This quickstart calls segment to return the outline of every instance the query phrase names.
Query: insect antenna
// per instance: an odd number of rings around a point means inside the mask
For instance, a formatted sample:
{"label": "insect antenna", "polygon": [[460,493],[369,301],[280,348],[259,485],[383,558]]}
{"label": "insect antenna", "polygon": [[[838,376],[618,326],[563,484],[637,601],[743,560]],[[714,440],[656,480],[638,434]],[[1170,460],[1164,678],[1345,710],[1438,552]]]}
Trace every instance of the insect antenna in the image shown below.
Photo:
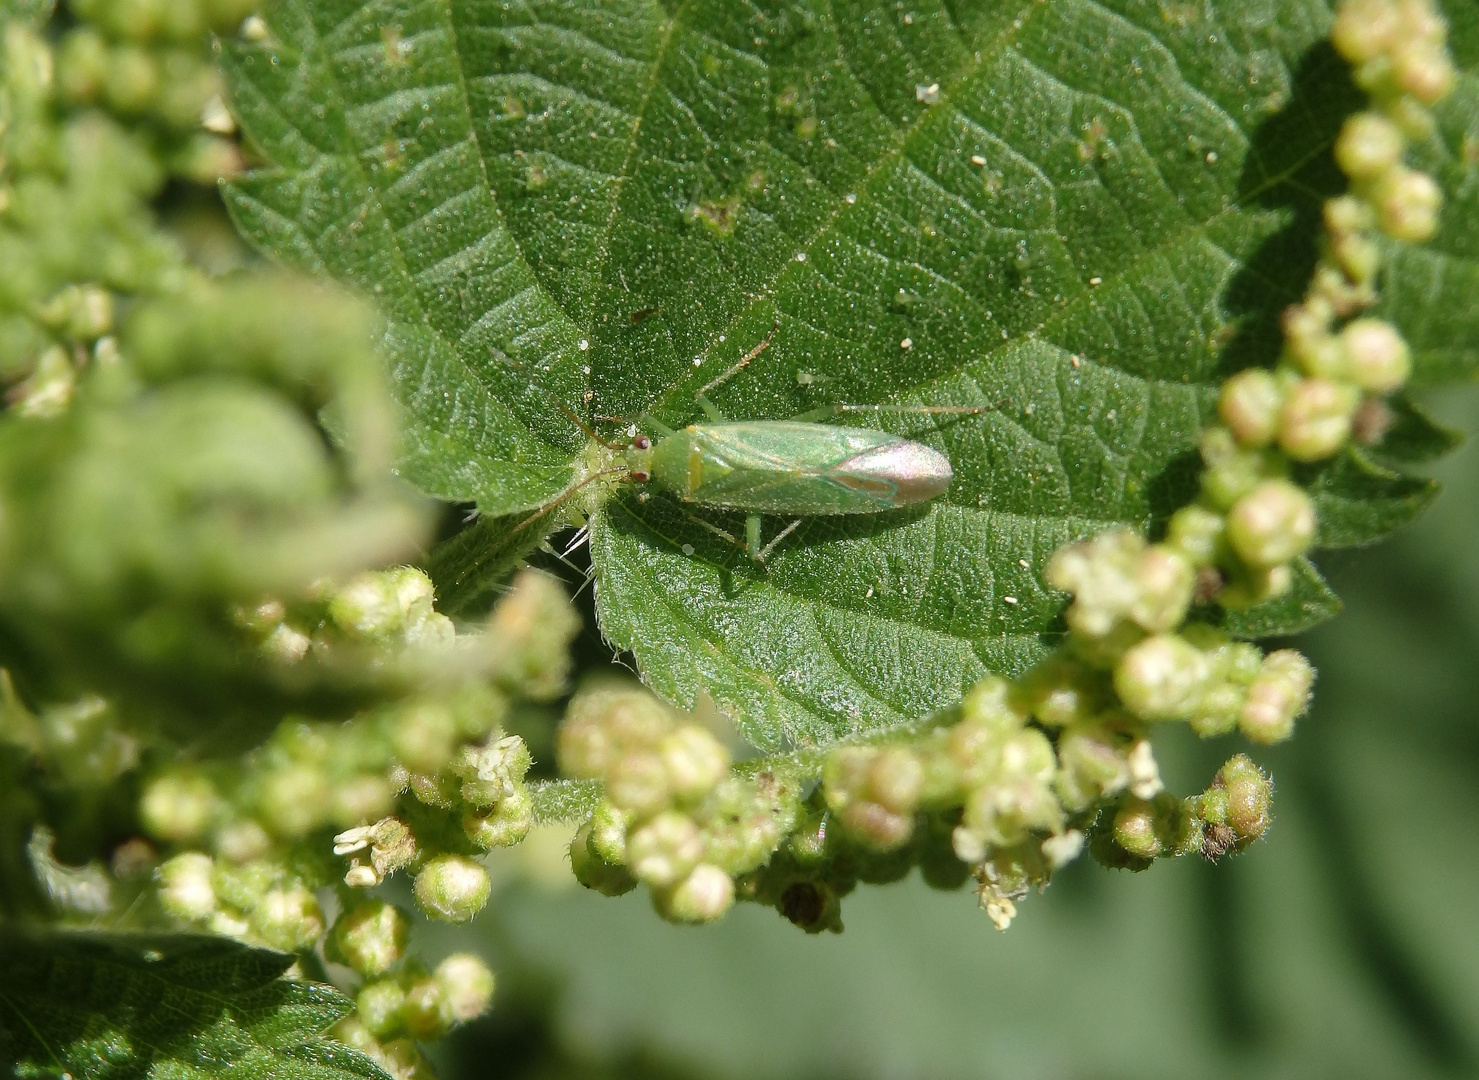
{"label": "insect antenna", "polygon": [[696,397],[705,397],[709,391],[720,385],[741,371],[768,348],[779,326],[779,317],[777,316],[764,339],[741,358],[738,362],[705,385],[697,392]]}
{"label": "insect antenna", "polygon": [[529,380],[529,385],[543,394],[569,419],[585,434],[591,439],[606,448],[613,450],[624,450],[630,447],[630,443],[616,444],[604,439],[551,391],[542,385],[529,373],[524,365],[500,351],[498,355],[502,362],[518,371]]}
{"label": "insect antenna", "polygon": [[509,532],[508,537],[516,535],[536,520],[547,515],[563,503],[567,501],[589,484],[603,476],[615,473],[627,473],[628,465],[621,464],[599,470],[591,474],[544,505]]}

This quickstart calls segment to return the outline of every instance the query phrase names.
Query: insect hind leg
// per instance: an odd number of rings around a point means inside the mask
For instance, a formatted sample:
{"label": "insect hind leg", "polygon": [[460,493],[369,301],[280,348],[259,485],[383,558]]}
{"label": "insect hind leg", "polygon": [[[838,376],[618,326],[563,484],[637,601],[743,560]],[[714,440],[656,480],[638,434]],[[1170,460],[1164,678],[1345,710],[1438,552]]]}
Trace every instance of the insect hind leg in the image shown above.
{"label": "insect hind leg", "polygon": [[[763,565],[765,559],[780,543],[800,526],[804,519],[798,518],[779,533],[766,545],[757,552],[752,553],[752,558]],[[755,537],[758,541],[758,528]],[[758,515],[754,515],[756,519],[758,522]]]}

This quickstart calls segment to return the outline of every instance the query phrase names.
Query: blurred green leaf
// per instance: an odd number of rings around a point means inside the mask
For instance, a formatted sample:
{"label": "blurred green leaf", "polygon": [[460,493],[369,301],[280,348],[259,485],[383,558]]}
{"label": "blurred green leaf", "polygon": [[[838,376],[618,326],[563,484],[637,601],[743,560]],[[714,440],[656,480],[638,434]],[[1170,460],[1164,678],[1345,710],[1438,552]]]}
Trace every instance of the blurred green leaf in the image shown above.
{"label": "blurred green leaf", "polygon": [[[984,672],[1019,673],[1052,641],[1063,600],[1040,586],[1040,565],[1057,545],[1119,521],[1146,530],[1193,493],[1196,438],[1226,372],[1277,353],[1279,311],[1302,292],[1314,260],[1321,198],[1343,186],[1327,147],[1360,96],[1323,36],[1330,12],[1314,0],[1169,4],[1138,0],[896,5],[697,1],[679,6],[555,0],[512,6],[487,0],[282,0],[267,11],[268,38],[226,49],[235,102],[247,133],[275,165],[232,185],[227,196],[245,233],[280,258],[353,281],[384,304],[400,390],[414,433],[404,472],[427,491],[512,519],[558,496],[588,464],[569,412],[680,425],[700,416],[694,395],[778,325],[770,348],[710,395],[727,417],[777,419],[836,402],[989,406],[982,416],[878,421],[946,451],[957,475],[950,493],[926,508],[808,521],[759,569],[704,523],[740,535],[740,518],[622,489],[588,517],[601,629],[661,695],[688,706],[707,693],[759,748],[820,742],[913,718],[952,701]],[[1478,165],[1464,156],[1475,82],[1469,75],[1424,153],[1455,198],[1445,225],[1445,275],[1479,272],[1464,246],[1479,238],[1479,216],[1462,214]],[[1311,477],[1331,509],[1330,542],[1363,542],[1407,519],[1421,500],[1336,469]],[[1464,369],[1465,316],[1431,306],[1403,252],[1389,276],[1426,373]],[[1327,596],[1266,611],[1259,632],[1292,632],[1334,609]]]}
{"label": "blurred green leaf", "polygon": [[360,1053],[320,1037],[329,1026],[352,1010],[352,1002],[331,987],[281,977],[294,958],[215,937],[180,935],[145,936],[57,931],[32,933],[12,929],[0,931],[0,1059],[19,1076],[129,1080],[148,1077],[232,1077],[251,1080],[387,1080],[385,1073]]}

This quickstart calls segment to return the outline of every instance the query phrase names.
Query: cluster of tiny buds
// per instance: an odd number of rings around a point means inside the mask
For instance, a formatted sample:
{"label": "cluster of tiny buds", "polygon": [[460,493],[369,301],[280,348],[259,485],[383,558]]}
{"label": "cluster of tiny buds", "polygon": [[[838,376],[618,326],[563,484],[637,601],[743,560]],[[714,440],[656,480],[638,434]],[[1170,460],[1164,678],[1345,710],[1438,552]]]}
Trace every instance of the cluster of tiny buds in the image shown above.
{"label": "cluster of tiny buds", "polygon": [[455,644],[457,635],[451,620],[434,610],[433,584],[423,571],[407,566],[385,571],[366,571],[340,586],[324,581],[291,607],[276,598],[236,611],[237,623],[256,638],[262,656],[286,667],[312,656],[327,657],[339,646],[369,646],[397,653],[409,648],[426,649],[448,648]]}
{"label": "cluster of tiny buds", "polygon": [[[1086,832],[1116,818],[1125,806],[1171,808],[1181,839],[1146,852],[1145,845],[1098,857],[1112,866],[1146,865],[1156,854],[1214,850],[1200,841],[1210,822],[1222,824],[1227,813],[1210,805],[1210,794],[1184,801],[1165,794],[1143,721],[1115,709],[1108,676],[1059,655],[1016,683],[989,676],[967,694],[957,723],[936,728],[906,742],[875,746],[844,746],[829,752],[823,772],[823,790],[829,811],[851,837],[880,852],[904,845],[922,821],[956,821],[949,838],[955,857],[974,870],[981,904],[995,925],[1004,929],[1016,914],[1015,902],[1031,887],[1043,887],[1057,868],[1076,858],[1084,846]],[[1263,832],[1243,813],[1236,843],[1222,843],[1216,854],[1244,847]],[[1257,650],[1252,650],[1255,674],[1241,695],[1247,699],[1278,696],[1259,687]],[[1236,763],[1248,760],[1236,757],[1223,774],[1242,776]],[[1105,833],[1116,844],[1123,830]],[[1251,708],[1246,700],[1234,715]],[[1211,790],[1227,787],[1220,778]],[[1267,792],[1262,797],[1266,826]]]}
{"label": "cluster of tiny buds", "polygon": [[74,0],[67,6],[75,21],[62,37],[56,52],[56,85],[65,103],[80,107],[98,106],[136,126],[141,119],[157,129],[161,159],[171,173],[203,184],[240,171],[244,161],[234,140],[235,124],[224,103],[222,80],[207,51],[210,34],[234,31],[258,7],[257,0]]}
{"label": "cluster of tiny buds", "polygon": [[[524,741],[501,728],[512,699],[545,700],[561,692],[575,620],[560,587],[546,576],[526,571],[494,610],[480,638],[494,662],[474,668],[480,675],[379,705],[341,723],[286,720],[256,752],[229,762],[171,763],[144,782],[139,819],[152,842],[172,853],[156,866],[154,896],[166,916],[248,942],[303,954],[324,940],[325,955],[365,978],[358,1016],[345,1021],[340,1036],[391,1062],[414,1058],[414,1040],[433,1038],[486,1008],[493,978],[474,957],[451,958],[429,975],[411,960],[401,964],[408,926],[404,912],[361,893],[400,869],[415,871],[413,895],[425,916],[464,923],[486,905],[492,887],[479,853],[519,843],[532,827],[533,805],[525,777],[532,763]],[[343,589],[326,591],[316,602],[323,615],[314,640],[384,641],[391,654],[424,639],[444,618],[431,610],[430,584],[419,571],[400,568],[358,577]],[[345,909],[329,930],[321,897],[336,873],[331,855],[350,860],[337,894]],[[447,632],[431,633],[445,645]]]}
{"label": "cluster of tiny buds", "polygon": [[455,1026],[475,1019],[487,1010],[494,994],[495,976],[481,959],[468,953],[450,955],[430,971],[416,959],[405,957],[411,922],[402,910],[382,900],[363,900],[343,910],[324,942],[324,955],[329,961],[347,966],[360,981],[355,997],[356,1011],[333,1028],[334,1037],[368,1054],[394,1075],[404,1075],[407,1064],[424,1067],[416,1043],[440,1038]]}
{"label": "cluster of tiny buds", "polygon": [[662,916],[676,922],[699,923],[716,920],[729,909],[735,898],[734,878],[764,865],[795,817],[795,797],[771,772],[742,776],[731,773],[729,751],[706,727],[673,711],[645,690],[621,683],[594,684],[577,694],[558,733],[557,756],[562,771],[572,777],[603,780],[606,798],[572,841],[570,852],[574,872],[582,884],[608,895],[618,895],[644,883],[649,886],[654,906]]}

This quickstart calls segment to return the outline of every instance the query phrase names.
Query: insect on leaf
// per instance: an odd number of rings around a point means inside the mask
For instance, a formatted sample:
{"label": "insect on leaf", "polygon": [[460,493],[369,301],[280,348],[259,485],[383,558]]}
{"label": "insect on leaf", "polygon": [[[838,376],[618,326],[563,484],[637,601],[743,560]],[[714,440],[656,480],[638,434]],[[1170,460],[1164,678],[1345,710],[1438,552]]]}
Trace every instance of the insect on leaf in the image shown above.
{"label": "insect on leaf", "polygon": [[[979,415],[877,414],[876,424],[946,453],[956,479],[936,501],[887,513],[805,518],[760,568],[712,529],[743,536],[742,517],[619,485],[588,521],[601,625],[659,693],[684,705],[707,693],[758,747],[813,743],[906,720],[950,702],[984,672],[1019,673],[1054,639],[1065,598],[1043,588],[1040,569],[1057,545],[1119,522],[1147,532],[1194,492],[1196,434],[1212,414],[1216,384],[1233,369],[1275,359],[1280,310],[1302,292],[1314,262],[1320,200],[1342,186],[1327,149],[1360,95],[1324,38],[1331,13],[1315,0],[964,2],[531,0],[280,0],[266,11],[267,37],[227,46],[232,93],[246,131],[275,165],[235,183],[228,194],[242,229],[279,258],[337,274],[379,297],[393,324],[387,342],[411,425],[404,472],[428,491],[507,517],[548,502],[589,468],[585,440],[563,409],[600,420],[608,437],[647,417],[674,427],[702,418],[694,395],[776,327],[770,347],[709,396],[733,420],[778,420],[836,403],[986,407]],[[1479,229],[1474,225],[1473,78],[1467,74],[1426,154],[1453,197],[1442,245],[1395,260],[1389,290],[1425,375],[1447,377],[1475,366],[1466,305],[1452,300],[1479,277]],[[1338,492],[1350,527],[1331,539],[1363,541],[1398,523],[1409,500],[1341,465],[1321,490]],[[1243,620],[1263,634],[1295,629],[1334,609],[1313,577],[1305,600]]]}

